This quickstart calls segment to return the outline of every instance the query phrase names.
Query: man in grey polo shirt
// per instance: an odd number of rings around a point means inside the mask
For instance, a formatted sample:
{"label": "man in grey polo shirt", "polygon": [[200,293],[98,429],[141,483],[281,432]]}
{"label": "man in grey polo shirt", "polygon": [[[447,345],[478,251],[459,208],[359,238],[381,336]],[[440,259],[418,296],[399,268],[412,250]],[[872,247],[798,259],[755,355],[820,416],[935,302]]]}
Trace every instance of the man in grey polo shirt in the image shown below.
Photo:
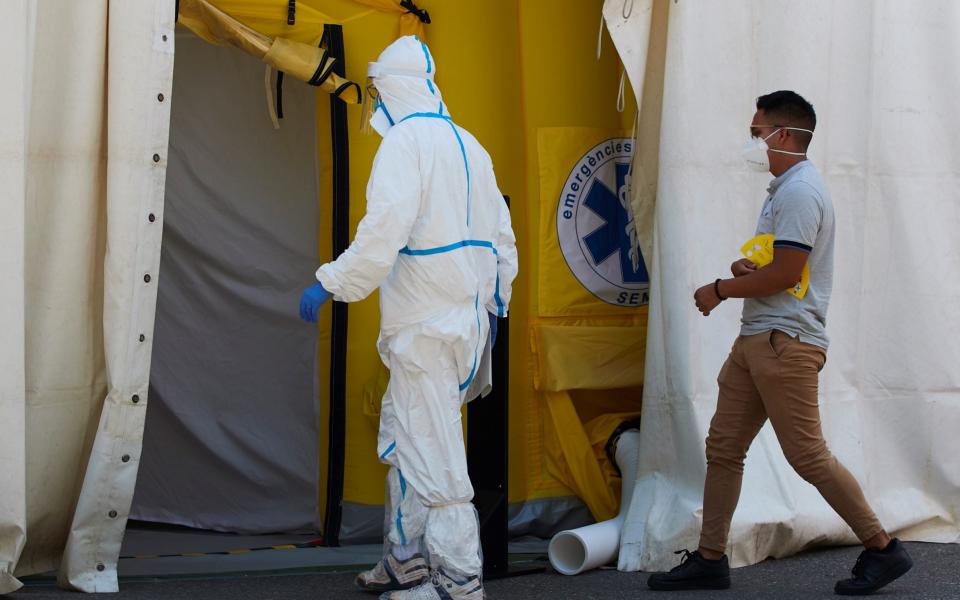
{"label": "man in grey polo shirt", "polygon": [[[694,299],[704,317],[728,297],[744,298],[741,333],[719,375],[719,398],[706,443],[707,464],[701,537],[698,551],[687,552],[682,564],[670,572],[651,575],[648,585],[656,590],[721,589],[730,586],[729,565],[725,553],[731,518],[738,503],[747,448],[768,418],[788,461],[801,477],[813,484],[866,546],[853,570],[853,578],[837,582],[835,591],[842,595],[870,594],[907,572],[913,563],[899,540],[891,539],[868,504],[858,483],[830,452],[822,435],[818,402],[818,374],[825,364],[828,339],[825,329],[833,276],[834,214],[830,196],[815,167],[805,157],[817,120],[812,105],[793,91],[778,91],[758,98],[744,157],[749,166],[774,175],[761,211],[756,234],[773,234],[774,261],[761,269],[745,258],[732,264],[733,279],[718,279],[697,289]],[[800,298],[788,292],[800,281],[804,267],[809,267],[809,286]]]}

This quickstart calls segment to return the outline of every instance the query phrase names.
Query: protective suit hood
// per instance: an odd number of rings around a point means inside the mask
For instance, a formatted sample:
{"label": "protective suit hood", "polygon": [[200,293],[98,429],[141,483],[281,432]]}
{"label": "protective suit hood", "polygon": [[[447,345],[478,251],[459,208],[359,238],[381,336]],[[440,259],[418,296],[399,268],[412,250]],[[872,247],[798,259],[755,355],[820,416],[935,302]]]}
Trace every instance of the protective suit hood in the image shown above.
{"label": "protective suit hood", "polygon": [[369,65],[368,76],[380,94],[369,124],[383,136],[395,125],[413,113],[429,113],[450,116],[438,86],[434,81],[436,66],[428,47],[416,36],[405,36],[396,40],[381,53],[376,62]]}

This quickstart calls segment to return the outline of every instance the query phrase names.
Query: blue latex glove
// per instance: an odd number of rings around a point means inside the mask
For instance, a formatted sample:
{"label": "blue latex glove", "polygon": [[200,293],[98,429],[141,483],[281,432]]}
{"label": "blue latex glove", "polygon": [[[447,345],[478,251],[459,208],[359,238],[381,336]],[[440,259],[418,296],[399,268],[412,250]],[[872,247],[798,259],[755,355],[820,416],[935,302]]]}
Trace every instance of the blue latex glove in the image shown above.
{"label": "blue latex glove", "polygon": [[491,344],[491,348],[493,348],[496,342],[497,334],[497,326],[498,320],[497,316],[492,314],[488,312],[489,321],[489,325]]}
{"label": "blue latex glove", "polygon": [[333,296],[318,282],[308,287],[303,292],[300,303],[300,318],[309,323],[316,323],[320,307]]}

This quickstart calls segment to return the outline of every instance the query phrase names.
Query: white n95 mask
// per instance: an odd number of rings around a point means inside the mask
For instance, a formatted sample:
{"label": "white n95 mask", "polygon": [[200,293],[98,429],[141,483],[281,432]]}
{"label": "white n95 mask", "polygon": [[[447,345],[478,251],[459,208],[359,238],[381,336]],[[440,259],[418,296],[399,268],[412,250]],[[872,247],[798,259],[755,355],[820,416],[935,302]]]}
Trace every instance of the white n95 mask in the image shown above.
{"label": "white n95 mask", "polygon": [[787,129],[807,132],[812,135],[813,131],[807,129],[791,127],[780,127],[764,138],[752,137],[744,146],[741,154],[743,159],[751,169],[761,172],[767,172],[770,168],[768,151],[797,156],[805,156],[806,152],[791,152],[783,150],[769,148],[765,141],[783,129]]}

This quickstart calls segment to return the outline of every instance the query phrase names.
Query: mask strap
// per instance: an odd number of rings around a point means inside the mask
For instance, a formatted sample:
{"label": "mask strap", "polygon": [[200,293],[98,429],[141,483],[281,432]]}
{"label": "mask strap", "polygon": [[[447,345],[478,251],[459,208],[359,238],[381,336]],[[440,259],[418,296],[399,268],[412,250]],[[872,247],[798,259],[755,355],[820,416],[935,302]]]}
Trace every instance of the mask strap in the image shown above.
{"label": "mask strap", "polygon": [[[810,133],[812,136],[813,131],[807,129],[785,126],[783,127],[779,127],[767,137],[763,138],[764,144],[771,137],[783,129],[804,131]],[[768,148],[769,151],[788,155],[797,156],[806,156],[806,152],[793,152],[777,149]]]}
{"label": "mask strap", "polygon": [[384,113],[387,118],[390,125],[393,126],[396,124],[393,119],[388,110],[384,102],[378,99],[377,104],[377,108],[381,109]]}
{"label": "mask strap", "polygon": [[773,149],[767,148],[772,152],[773,152],[790,155],[799,156],[806,156],[806,152],[793,152],[775,149]]}

